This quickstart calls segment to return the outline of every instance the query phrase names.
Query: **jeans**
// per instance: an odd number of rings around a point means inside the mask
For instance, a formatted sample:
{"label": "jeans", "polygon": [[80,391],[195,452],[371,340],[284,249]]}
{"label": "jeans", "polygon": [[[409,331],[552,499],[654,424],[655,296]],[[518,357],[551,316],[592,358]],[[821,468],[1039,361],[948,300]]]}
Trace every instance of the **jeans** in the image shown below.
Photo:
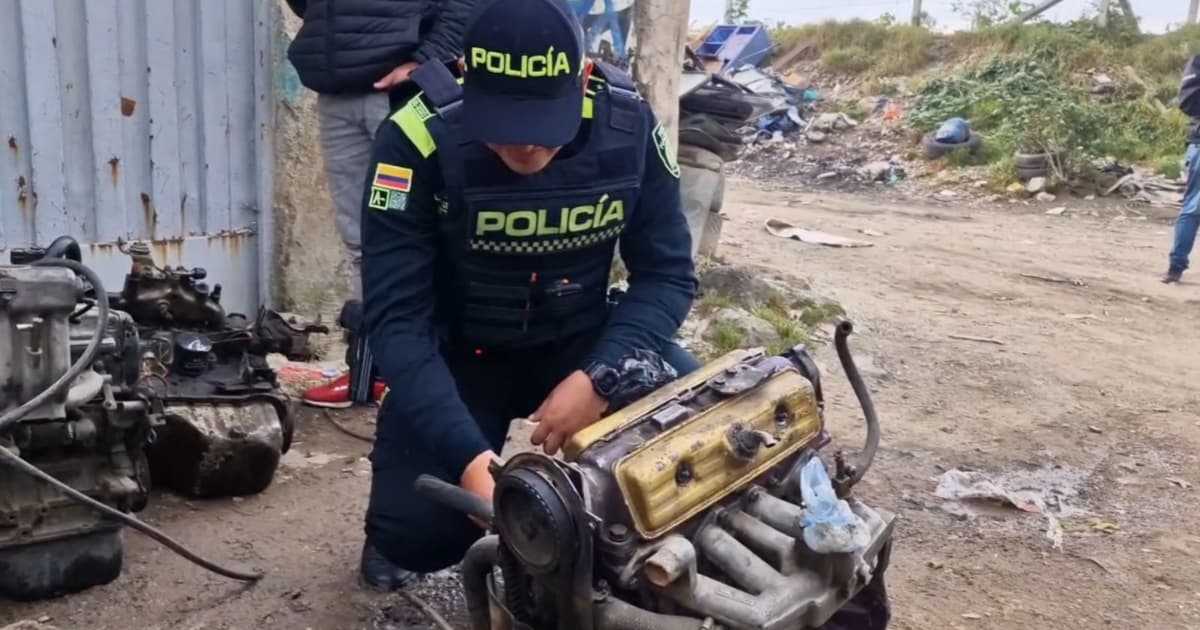
{"label": "jeans", "polygon": [[1170,270],[1175,271],[1182,271],[1188,268],[1189,257],[1194,245],[1200,223],[1200,158],[1200,144],[1190,144],[1185,155],[1185,167],[1187,174],[1187,181],[1181,211],[1176,221],[1173,246],[1169,256]]}
{"label": "jeans", "polygon": [[[380,411],[376,439],[371,456],[373,474],[365,529],[367,540],[389,561],[403,569],[419,573],[434,572],[459,563],[467,550],[484,533],[464,515],[426,498],[412,488],[419,474],[430,474],[455,485],[459,482],[439,466],[437,456],[415,443],[409,435],[403,411],[392,404],[394,397],[387,397]],[[459,394],[495,452],[500,453],[511,420],[531,414],[559,382],[571,373],[596,341],[593,335],[583,335],[556,346],[552,352],[527,352],[479,357],[445,355],[446,360],[456,382]],[[699,361],[672,342],[658,352],[681,376],[700,368]]]}

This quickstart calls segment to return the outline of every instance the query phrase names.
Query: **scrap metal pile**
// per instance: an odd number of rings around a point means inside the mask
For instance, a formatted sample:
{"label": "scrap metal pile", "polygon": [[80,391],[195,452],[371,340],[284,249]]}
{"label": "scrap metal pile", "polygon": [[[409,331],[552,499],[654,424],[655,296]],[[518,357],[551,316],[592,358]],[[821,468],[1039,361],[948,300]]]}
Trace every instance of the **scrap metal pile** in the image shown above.
{"label": "scrap metal pile", "polygon": [[824,401],[817,367],[801,345],[777,357],[758,351],[736,351],[638,400],[571,438],[562,461],[534,453],[517,454],[492,469],[497,482],[493,506],[427,476],[416,482],[422,491],[491,525],[489,533],[471,548],[462,564],[464,590],[474,630],[524,629],[617,630],[785,629],[883,630],[891,615],[883,577],[889,562],[895,516],[858,500],[850,491],[868,470],[879,441],[879,425],[870,397],[848,351],[849,322],[840,324],[835,340],[837,351],[868,421],[867,447],[857,457],[836,456],[832,480],[818,452],[831,441],[824,422]]}
{"label": "scrap metal pile", "polygon": [[200,565],[232,578],[254,580],[259,575],[226,569],[200,558],[164,534],[128,515],[146,508],[153,482],[199,498],[257,493],[269,485],[293,430],[287,400],[280,392],[265,355],[273,351],[303,358],[307,353],[307,335],[325,328],[294,326],[273,311],[261,309],[254,320],[224,311],[220,304],[220,287],[207,288],[204,270],[157,267],[145,245],[134,244],[125,249],[132,263],[121,292],[107,294],[98,275],[82,263],[79,244],[64,236],[46,248],[13,250],[10,266],[0,266],[0,377],[6,385],[0,402],[0,599],[39,599],[107,583],[119,575],[122,563],[121,526],[135,527]]}

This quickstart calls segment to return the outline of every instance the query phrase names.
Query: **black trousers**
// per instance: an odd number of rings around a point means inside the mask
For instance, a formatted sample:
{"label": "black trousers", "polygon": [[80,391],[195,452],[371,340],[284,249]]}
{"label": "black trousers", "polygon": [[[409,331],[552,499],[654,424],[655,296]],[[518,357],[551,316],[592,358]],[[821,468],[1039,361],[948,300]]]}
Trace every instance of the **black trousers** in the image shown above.
{"label": "black trousers", "polygon": [[[437,571],[460,562],[466,550],[484,533],[464,515],[427,499],[413,489],[414,482],[420,474],[430,474],[457,485],[459,480],[450,476],[437,462],[437,458],[411,439],[403,411],[388,397],[380,411],[376,440],[371,456],[373,475],[365,529],[368,542],[377,548],[388,560],[405,569],[421,573]],[[554,387],[573,371],[592,346],[595,337],[586,335],[544,351],[491,356],[446,356],[449,366],[455,377],[459,393],[495,452],[500,453],[510,420],[528,415],[537,409]],[[683,349],[673,343],[659,350],[662,357],[682,375],[698,369],[700,363]]]}

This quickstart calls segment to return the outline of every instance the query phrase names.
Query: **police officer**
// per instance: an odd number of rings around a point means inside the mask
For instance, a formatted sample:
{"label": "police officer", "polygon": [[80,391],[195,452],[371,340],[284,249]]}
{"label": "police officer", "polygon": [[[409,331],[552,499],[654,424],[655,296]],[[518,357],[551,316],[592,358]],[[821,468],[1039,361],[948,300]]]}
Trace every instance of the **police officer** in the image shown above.
{"label": "police officer", "polygon": [[[699,365],[671,340],[687,314],[696,291],[688,228],[680,207],[679,169],[662,127],[624,72],[586,60],[580,25],[564,0],[485,0],[478,4],[464,36],[465,68],[426,64],[412,76],[423,92],[396,111],[378,132],[363,202],[363,275],[366,330],[378,369],[390,388],[379,415],[361,574],[370,586],[400,588],[413,576],[455,564],[482,532],[469,518],[417,495],[412,488],[417,475],[429,472],[491,501],[493,482],[487,469],[513,418],[526,417],[538,424],[532,441],[554,454],[571,435],[604,415],[626,369],[653,355],[683,374]],[[609,305],[608,280],[618,238],[630,286],[617,305]]]}

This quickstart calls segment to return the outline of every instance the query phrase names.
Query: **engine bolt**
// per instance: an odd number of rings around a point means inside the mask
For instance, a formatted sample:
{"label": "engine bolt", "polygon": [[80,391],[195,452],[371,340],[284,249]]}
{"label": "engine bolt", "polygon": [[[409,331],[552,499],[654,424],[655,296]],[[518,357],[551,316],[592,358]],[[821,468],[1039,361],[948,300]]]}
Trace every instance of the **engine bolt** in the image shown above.
{"label": "engine bolt", "polygon": [[686,463],[682,463],[677,467],[675,478],[677,485],[685,485],[689,483],[693,480],[693,473],[690,467]]}
{"label": "engine bolt", "polygon": [[611,541],[619,543],[624,542],[628,539],[629,531],[625,525],[617,523],[609,526],[608,525],[607,532]]}

